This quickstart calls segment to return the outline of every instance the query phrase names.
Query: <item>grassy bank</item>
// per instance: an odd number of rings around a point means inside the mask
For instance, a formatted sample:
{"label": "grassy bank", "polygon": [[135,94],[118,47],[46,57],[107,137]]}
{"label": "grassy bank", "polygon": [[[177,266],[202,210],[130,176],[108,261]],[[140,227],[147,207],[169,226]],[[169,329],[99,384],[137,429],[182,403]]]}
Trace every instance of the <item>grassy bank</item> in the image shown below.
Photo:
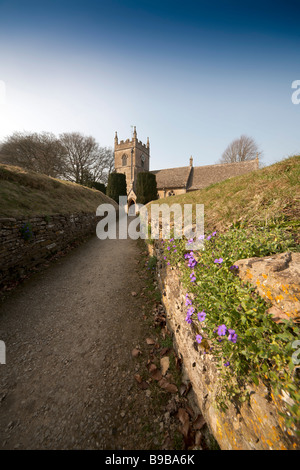
{"label": "grassy bank", "polygon": [[78,212],[95,213],[98,205],[109,202],[113,204],[117,207],[116,203],[99,191],[92,189],[73,183],[52,178],[32,171],[28,171],[18,167],[0,164],[0,217],[11,217],[40,215],[65,214]]}
{"label": "grassy bank", "polygon": [[300,156],[294,156],[262,169],[212,185],[204,189],[155,201],[149,205],[165,203],[169,205],[176,203],[182,204],[204,204],[205,222],[205,232],[216,230],[222,232],[234,224],[241,226],[256,226],[269,225],[275,222],[285,226],[295,232],[299,231],[300,209]]}

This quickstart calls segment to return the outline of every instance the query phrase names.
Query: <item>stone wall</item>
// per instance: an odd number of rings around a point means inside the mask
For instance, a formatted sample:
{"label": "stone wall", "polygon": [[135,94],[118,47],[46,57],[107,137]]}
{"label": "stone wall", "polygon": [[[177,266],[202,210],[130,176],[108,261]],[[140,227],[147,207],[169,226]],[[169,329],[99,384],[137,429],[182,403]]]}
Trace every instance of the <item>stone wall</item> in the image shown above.
{"label": "stone wall", "polygon": [[285,403],[289,398],[283,395],[280,399],[275,399],[268,389],[262,384],[248,388],[251,394],[250,403],[237,404],[231,403],[225,413],[216,406],[216,396],[221,385],[213,354],[202,353],[202,349],[195,341],[195,333],[190,325],[186,323],[185,291],[180,281],[180,270],[163,264],[163,255],[160,244],[156,242],[154,246],[149,246],[149,252],[158,258],[157,273],[162,294],[162,299],[167,315],[167,323],[174,336],[174,340],[178,355],[182,358],[184,371],[191,382],[198,405],[211,431],[222,450],[288,450],[299,449],[299,439],[289,430],[285,427],[284,419],[278,412],[286,412]]}
{"label": "stone wall", "polygon": [[178,195],[187,193],[185,188],[175,188],[171,189],[165,188],[167,189],[159,190],[158,189],[158,194],[159,198],[164,198],[169,196],[169,192],[170,192],[174,193],[171,195]]}
{"label": "stone wall", "polygon": [[[43,262],[53,254],[65,249],[68,245],[74,241],[95,233],[97,223],[100,219],[96,217],[94,213],[89,214],[85,213],[78,213],[76,214],[43,216],[14,218],[0,218],[0,287],[6,282],[14,280],[23,276],[32,268]],[[24,232],[29,223],[32,229]]]}
{"label": "stone wall", "polygon": [[300,322],[300,253],[294,253],[288,252],[260,258],[251,258],[237,261],[236,263],[239,268],[238,274],[242,280],[250,282],[256,289],[259,295],[272,303],[272,307],[268,311],[273,317],[274,321],[278,322],[284,319],[290,319],[296,322]]}

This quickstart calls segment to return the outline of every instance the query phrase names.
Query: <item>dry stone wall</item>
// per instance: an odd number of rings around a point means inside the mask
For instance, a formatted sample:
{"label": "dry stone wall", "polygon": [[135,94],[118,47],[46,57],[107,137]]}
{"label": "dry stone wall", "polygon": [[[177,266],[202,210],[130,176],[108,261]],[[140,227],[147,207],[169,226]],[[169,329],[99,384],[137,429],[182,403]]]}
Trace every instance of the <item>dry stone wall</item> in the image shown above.
{"label": "dry stone wall", "polygon": [[226,411],[221,411],[216,404],[216,397],[221,386],[220,378],[213,354],[205,353],[195,341],[195,333],[192,325],[186,324],[185,291],[180,280],[180,272],[177,268],[166,266],[163,260],[163,253],[159,243],[155,243],[154,246],[149,246],[150,254],[157,257],[157,273],[162,294],[162,299],[167,315],[167,323],[174,336],[174,340],[178,355],[182,358],[184,369],[191,382],[198,405],[211,431],[222,450],[288,450],[299,449],[300,443],[295,434],[285,427],[284,419],[279,413],[286,412],[285,401],[290,397],[275,398],[263,384],[248,388],[251,396],[250,403],[241,404],[231,403]]}
{"label": "dry stone wall", "polygon": [[0,288],[5,282],[17,279],[23,276],[31,269],[44,261],[52,255],[64,249],[74,241],[95,233],[97,223],[100,219],[96,217],[94,213],[78,213],[74,214],[60,214],[48,216],[43,216],[12,218],[0,218]]}

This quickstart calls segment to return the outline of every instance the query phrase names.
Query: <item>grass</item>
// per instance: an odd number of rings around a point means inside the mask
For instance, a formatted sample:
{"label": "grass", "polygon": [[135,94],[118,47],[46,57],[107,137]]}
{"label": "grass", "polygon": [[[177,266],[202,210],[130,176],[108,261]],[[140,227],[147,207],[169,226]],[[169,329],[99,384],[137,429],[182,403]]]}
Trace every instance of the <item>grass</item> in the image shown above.
{"label": "grass", "polygon": [[68,214],[78,212],[95,213],[98,206],[103,203],[111,203],[117,208],[116,203],[101,192],[78,184],[53,178],[17,167],[8,165],[0,164],[0,217],[10,217],[44,215],[63,214]]}
{"label": "grass", "polygon": [[268,167],[212,185],[204,189],[190,192],[185,194],[166,198],[151,202],[148,206],[151,211],[151,204],[160,204],[164,203],[171,205],[175,203],[183,204],[204,204],[204,214],[205,224],[204,228],[206,233],[215,230],[221,233],[233,225],[246,226],[269,225],[279,221],[291,230],[299,231],[300,209],[300,156],[296,155],[283,160]]}

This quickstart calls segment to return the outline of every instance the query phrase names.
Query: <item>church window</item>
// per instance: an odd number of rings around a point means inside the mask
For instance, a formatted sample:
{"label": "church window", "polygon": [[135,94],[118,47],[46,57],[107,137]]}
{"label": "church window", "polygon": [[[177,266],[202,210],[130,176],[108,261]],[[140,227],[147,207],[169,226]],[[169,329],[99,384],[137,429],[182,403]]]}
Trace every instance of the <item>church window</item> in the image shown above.
{"label": "church window", "polygon": [[123,154],[122,159],[122,166],[127,166],[127,155],[125,154]]}

